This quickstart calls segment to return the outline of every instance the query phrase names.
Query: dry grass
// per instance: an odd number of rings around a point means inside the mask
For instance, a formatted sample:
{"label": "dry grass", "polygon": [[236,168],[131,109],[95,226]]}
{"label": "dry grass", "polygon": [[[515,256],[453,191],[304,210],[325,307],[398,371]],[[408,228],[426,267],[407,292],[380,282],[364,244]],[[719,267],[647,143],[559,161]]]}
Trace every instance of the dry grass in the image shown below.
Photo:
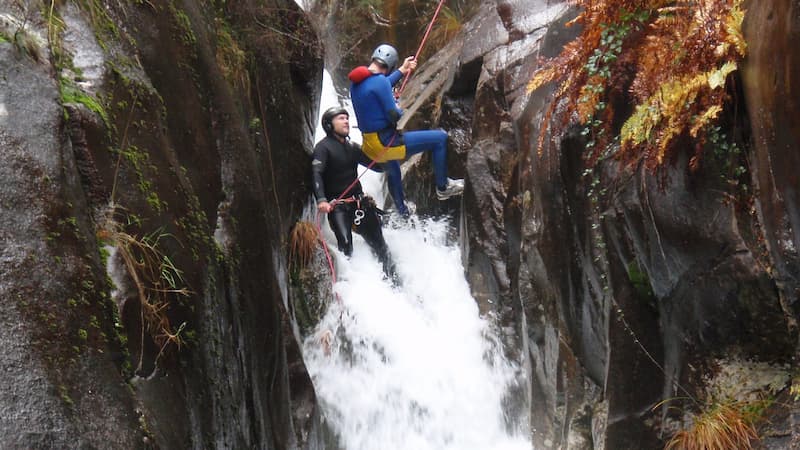
{"label": "dry grass", "polygon": [[308,266],[314,255],[319,237],[318,231],[316,227],[313,223],[305,221],[298,221],[291,232],[290,241],[289,263],[291,268],[302,269]]}
{"label": "dry grass", "polygon": [[693,427],[677,432],[666,445],[665,449],[670,450],[749,450],[754,448],[753,444],[758,438],[751,416],[746,411],[748,405],[738,402],[716,404],[695,417]]}
{"label": "dry grass", "polygon": [[[127,221],[119,220],[126,215],[120,212],[121,207],[112,203],[98,229],[97,234],[99,240],[112,246],[116,249],[135,288],[139,299],[143,339],[146,331],[160,348],[156,361],[164,352],[169,343],[174,343],[179,349],[183,342],[180,334],[185,324],[180,325],[177,329],[171,324],[167,313],[170,305],[170,298],[176,296],[187,296],[191,294],[190,290],[183,286],[182,273],[159,247],[161,240],[170,235],[157,231],[139,238],[125,231]],[[140,367],[142,363],[140,354]]]}

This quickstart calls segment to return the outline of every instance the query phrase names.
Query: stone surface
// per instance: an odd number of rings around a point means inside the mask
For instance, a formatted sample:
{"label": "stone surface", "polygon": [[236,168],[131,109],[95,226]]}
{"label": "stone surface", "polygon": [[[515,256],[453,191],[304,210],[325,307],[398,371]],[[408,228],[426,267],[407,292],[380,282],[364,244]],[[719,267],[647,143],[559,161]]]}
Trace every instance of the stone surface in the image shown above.
{"label": "stone surface", "polygon": [[[322,63],[317,40],[294,2],[234,2],[215,12],[195,2],[113,2],[92,13],[70,2],[63,6],[64,44],[74,67],[56,67],[47,47],[48,26],[40,10],[15,1],[0,0],[0,235],[1,324],[0,445],[4,448],[335,448],[322,421],[297,343],[314,314],[301,306],[303,292],[289,288],[287,238],[308,197],[308,166]],[[452,215],[459,229],[467,275],[482,312],[498,318],[509,354],[527,369],[508,398],[509,416],[526,418],[536,448],[659,448],[669,413],[652,409],[660,400],[701,392],[718,356],[735,353],[745,359],[787,362],[797,351],[798,244],[798,116],[792,88],[798,84],[797,4],[789,0],[771,0],[749,8],[745,28],[751,53],[742,65],[743,136],[751,136],[752,209],[735,207],[710,167],[689,173],[685,155],[656,174],[606,161],[596,172],[606,193],[596,209],[589,197],[579,132],[568,128],[539,151],[537,142],[553,87],[527,93],[526,84],[543,57],[553,57],[579,30],[564,26],[577,13],[564,2],[508,0],[482,3],[475,18],[464,25],[463,32],[424,64],[406,88],[407,129],[441,126],[450,132],[450,174],[468,181],[463,198],[438,203],[433,197],[429,159],[423,155],[406,164],[405,188],[421,214]],[[96,235],[110,201],[119,206],[127,232],[139,236],[162,229],[161,248],[181,271],[189,298],[171,297],[168,312],[175,331],[183,323],[184,346],[161,348],[143,331],[137,286],[116,252],[109,257],[110,286]],[[763,432],[765,448],[796,448],[797,408],[784,389]],[[78,99],[61,106],[58,70],[102,103],[103,115]],[[301,291],[313,292],[314,276]]]}
{"label": "stone surface", "polygon": [[[740,208],[731,202],[710,166],[690,175],[685,156],[655,173],[621,167],[611,159],[599,167],[600,189],[606,189],[598,210],[590,200],[581,155],[584,144],[575,129],[552,136],[552,144],[537,149],[538,135],[553,91],[547,86],[528,94],[524,88],[543,56],[554,57],[578,30],[563,25],[576,14],[562,3],[528,1],[486,3],[475,21],[410,83],[406,106],[416,112],[410,127],[442,126],[451,136],[450,170],[466,174],[467,190],[457,210],[418,200],[421,212],[459,214],[469,280],[483,311],[494,311],[506,325],[514,325],[506,340],[515,344],[509,354],[528,357],[531,430],[536,448],[656,448],[663,445],[661,425],[666,410],[651,410],[660,400],[686,395],[677,386],[696,392],[704,385],[703,375],[713,372],[713,356],[737,353],[756,360],[785,361],[796,351],[795,305],[797,275],[796,177],[791,175],[798,143],[795,107],[789,92],[797,69],[796,47],[788,46],[797,33],[795,2],[775,1],[748,12],[746,30],[751,53],[744,65],[745,96],[753,130],[753,183],[758,185],[757,211]],[[406,184],[411,200],[428,195],[430,173],[425,158],[407,164]],[[754,31],[768,28],[771,34],[763,38]],[[434,80],[450,80],[433,90]],[[770,255],[765,260],[764,241]]]}
{"label": "stone surface", "polygon": [[791,308],[795,321],[800,313],[798,302],[800,298],[800,257],[797,252],[800,247],[800,180],[796,168],[800,162],[798,147],[800,140],[800,106],[798,102],[797,88],[800,77],[800,48],[795,44],[800,36],[800,4],[791,0],[770,0],[749,8],[744,24],[744,32],[748,42],[748,56],[742,68],[745,98],[752,135],[753,153],[750,159],[757,191],[756,204],[759,215],[759,222],[764,228],[765,241],[775,273],[777,284],[787,308]]}
{"label": "stone surface", "polygon": [[[63,51],[56,59],[47,52],[48,22],[42,16],[47,8],[27,7],[25,2],[0,1],[0,156],[2,160],[0,294],[3,301],[2,364],[0,448],[320,448],[325,438],[310,379],[303,365],[289,309],[286,239],[307,198],[309,157],[322,69],[317,40],[307,33],[305,16],[293,1],[243,2],[217,9],[193,2],[56,2],[53,9],[64,18]],[[135,239],[156,235],[159,249],[181,273],[176,286],[190,290],[189,297],[167,294],[166,316],[185,344],[160,346],[142,322],[142,303],[137,288],[144,285],[125,268],[119,248],[109,256],[109,274],[116,286],[109,285],[96,234],[109,235],[103,220],[112,202],[119,227]],[[27,45],[41,44],[37,52],[21,52],[12,40],[19,29],[31,37]],[[59,87],[81,93],[60,98]]]}

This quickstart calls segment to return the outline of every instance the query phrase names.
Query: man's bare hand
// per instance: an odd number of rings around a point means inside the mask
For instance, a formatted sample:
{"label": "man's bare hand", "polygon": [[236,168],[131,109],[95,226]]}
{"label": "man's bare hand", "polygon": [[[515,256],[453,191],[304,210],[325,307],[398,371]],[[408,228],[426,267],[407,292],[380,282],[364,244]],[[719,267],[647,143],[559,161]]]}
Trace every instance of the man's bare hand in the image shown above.
{"label": "man's bare hand", "polygon": [[318,204],[318,210],[323,213],[329,213],[333,208],[333,207],[330,203],[326,201],[323,201]]}
{"label": "man's bare hand", "polygon": [[408,56],[404,61],[402,65],[399,70],[405,75],[412,71],[416,69],[417,65],[416,57],[412,56]]}

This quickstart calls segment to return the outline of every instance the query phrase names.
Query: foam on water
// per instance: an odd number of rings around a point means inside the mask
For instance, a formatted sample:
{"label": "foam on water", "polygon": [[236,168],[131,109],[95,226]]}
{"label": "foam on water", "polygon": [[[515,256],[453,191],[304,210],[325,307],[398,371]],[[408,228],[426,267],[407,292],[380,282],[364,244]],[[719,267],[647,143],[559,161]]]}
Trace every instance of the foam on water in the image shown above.
{"label": "foam on water", "polygon": [[[459,250],[447,240],[449,225],[446,221],[412,220],[412,224],[385,229],[385,235],[402,281],[402,288],[394,288],[382,276],[381,267],[364,241],[357,237],[353,257],[348,260],[335,251],[340,302],[333,302],[317,333],[305,342],[304,353],[326,420],[333,425],[345,448],[350,450],[365,449],[531,449],[531,443],[509,434],[504,417],[503,398],[518,372],[517,367],[503,358],[499,340],[494,336],[489,322],[481,316],[464,277]],[[328,330],[335,334],[330,355],[326,355],[318,337]]]}

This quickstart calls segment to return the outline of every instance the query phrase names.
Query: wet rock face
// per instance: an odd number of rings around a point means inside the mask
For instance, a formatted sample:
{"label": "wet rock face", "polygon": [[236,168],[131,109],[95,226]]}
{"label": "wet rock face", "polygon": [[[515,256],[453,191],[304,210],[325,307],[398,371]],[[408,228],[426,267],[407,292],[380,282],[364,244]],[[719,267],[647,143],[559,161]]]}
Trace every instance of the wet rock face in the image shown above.
{"label": "wet rock face", "polygon": [[493,310],[512,331],[507,336],[515,354],[527,357],[531,427],[536,448],[656,448],[662,445],[661,422],[665,416],[650,409],[662,399],[683,395],[673,389],[675,380],[691,391],[700,390],[712,356],[733,353],[760,360],[781,361],[791,357],[797,344],[792,307],[797,297],[797,175],[797,107],[786,95],[798,70],[798,46],[789,47],[797,34],[795,3],[775,0],[746,15],[747,30],[771,29],[767,38],[748,38],[750,54],[745,72],[745,96],[754,139],[752,176],[759,189],[755,209],[741,208],[730,201],[711,166],[690,174],[684,157],[655,174],[605,161],[597,170],[603,195],[593,200],[582,156],[584,143],[577,130],[569,129],[552,138],[552,143],[537,151],[538,135],[552,91],[545,88],[529,94],[525,88],[541,57],[554,57],[578,30],[563,25],[576,15],[565,3],[523,1],[487,3],[456,40],[421,67],[406,89],[402,106],[414,114],[405,129],[441,126],[450,133],[449,170],[468,181],[462,204],[444,206],[428,199],[431,191],[429,163],[425,158],[409,163],[404,186],[423,212],[459,214],[469,280],[483,311]]}
{"label": "wet rock face", "polygon": [[[120,353],[104,336],[113,336],[113,324],[107,296],[100,294],[104,284],[104,273],[85,211],[86,206],[72,149],[65,144],[62,108],[56,103],[58,91],[47,62],[47,50],[39,47],[41,61],[21,54],[10,42],[0,42],[0,168],[2,174],[0,228],[0,292],[2,315],[0,369],[4,375],[0,388],[0,403],[3,411],[0,423],[0,446],[7,448],[51,448],[115,446],[133,448],[144,446],[145,433],[139,427],[133,401],[117,369]],[[41,23],[32,20],[28,34],[33,37],[42,31]],[[8,6],[1,3],[0,13],[9,11]]]}
{"label": "wet rock face", "polygon": [[[319,47],[295,2],[242,2],[216,10],[191,2],[121,2],[98,7],[99,2],[56,2],[54,10],[63,26],[57,55],[50,54],[48,21],[41,8],[0,0],[0,157],[2,161],[0,289],[4,321],[0,362],[6,381],[0,389],[2,410],[15,412],[0,422],[0,448],[303,448],[316,446],[318,417],[310,380],[301,362],[288,300],[285,238],[308,196],[308,168],[321,66]],[[189,290],[188,297],[166,291],[162,328],[146,328],[144,301],[156,288],[126,266],[120,241],[109,241],[105,214],[113,201],[117,228],[140,242],[154,242],[173,267],[171,288]],[[181,349],[160,339],[167,330],[182,337]],[[108,255],[102,245],[118,246]],[[165,270],[157,258],[152,269]],[[282,33],[265,33],[265,25]],[[281,37],[303,34],[303,40]]]}
{"label": "wet rock face", "polygon": [[795,314],[799,312],[797,303],[800,298],[800,257],[797,252],[800,247],[800,197],[800,178],[795,169],[800,163],[797,144],[800,139],[800,126],[797,119],[800,114],[800,105],[797,99],[797,88],[800,77],[800,49],[795,45],[800,35],[800,6],[795,2],[784,0],[771,0],[759,4],[759,8],[749,8],[743,29],[748,39],[748,56],[743,66],[744,91],[752,130],[754,151],[751,160],[757,189],[757,205],[761,222],[765,229],[765,239],[772,264],[777,272],[778,287]]}
{"label": "wet rock face", "polygon": [[[764,239],[775,284],[784,306],[789,313],[795,332],[800,311],[800,255],[800,218],[798,193],[800,189],[800,178],[796,169],[800,163],[800,155],[797,150],[800,139],[800,105],[797,98],[797,87],[800,82],[800,49],[795,45],[800,35],[800,4],[785,0],[770,0],[748,10],[744,25],[744,32],[748,42],[748,56],[742,67],[742,80],[752,135],[753,154],[749,159],[757,194],[755,200],[760,225],[764,231]],[[765,448],[797,448],[800,442],[797,424],[800,408],[797,403],[784,394],[785,403],[777,400],[782,406],[775,408],[774,417],[770,417],[771,426],[763,432]]]}

